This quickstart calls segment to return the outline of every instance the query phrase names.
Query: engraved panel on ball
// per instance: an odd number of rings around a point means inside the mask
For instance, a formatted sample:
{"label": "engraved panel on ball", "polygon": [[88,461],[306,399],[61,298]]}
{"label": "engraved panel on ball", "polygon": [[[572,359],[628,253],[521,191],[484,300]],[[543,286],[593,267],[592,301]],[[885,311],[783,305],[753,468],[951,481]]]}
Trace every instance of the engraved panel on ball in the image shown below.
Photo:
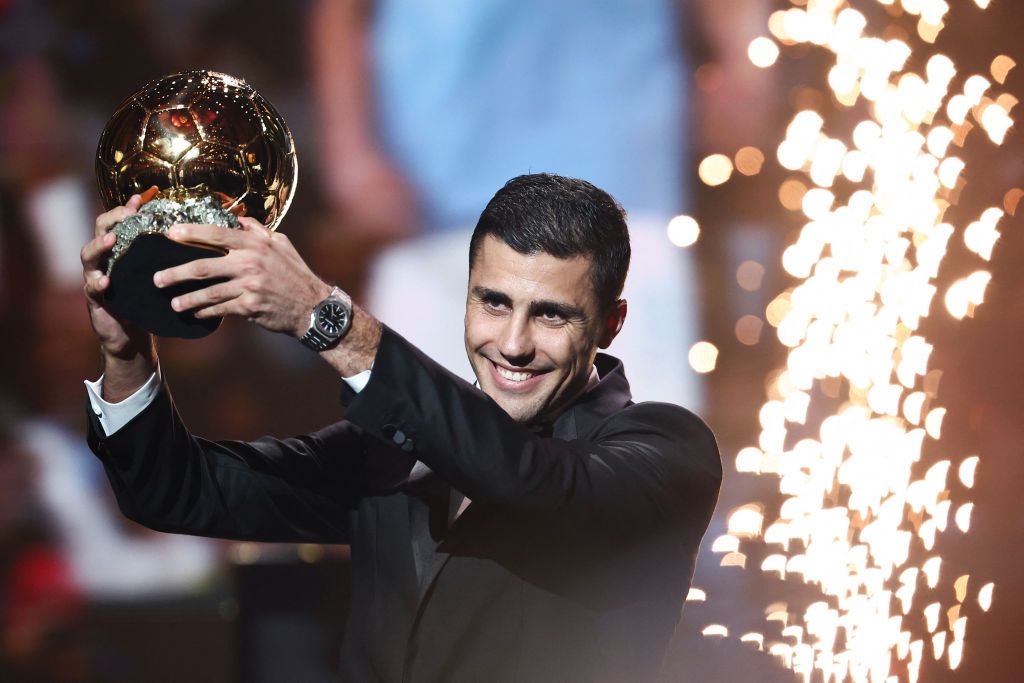
{"label": "engraved panel on ball", "polygon": [[264,127],[255,108],[247,97],[238,92],[219,92],[202,95],[191,105],[190,109],[202,132],[204,139],[233,144],[244,144],[262,135]]}
{"label": "engraved panel on ball", "polygon": [[250,180],[250,195],[245,202],[250,211],[258,211],[265,215],[265,225],[275,226],[284,212],[287,192],[282,192],[282,165],[290,161],[290,157],[282,157],[278,151],[270,147],[267,139],[261,137],[254,140],[243,148],[242,153]]}
{"label": "engraved panel on ball", "polygon": [[116,190],[119,200],[116,205],[125,203],[134,194],[141,194],[155,185],[162,193],[171,190],[174,186],[174,168],[171,162],[150,154],[139,152],[125,160],[116,170]]}
{"label": "engraved panel on ball", "polygon": [[203,139],[191,114],[186,107],[153,112],[147,123],[143,145],[147,152],[160,159],[173,163],[179,160]]}
{"label": "engraved panel on ball", "polygon": [[142,106],[135,102],[129,102],[114,114],[104,131],[99,144],[97,162],[97,175],[103,205],[108,209],[126,202],[131,193],[123,194],[119,190],[119,177],[131,168],[126,162],[140,153],[146,123],[150,113]]}
{"label": "engraved panel on ball", "polygon": [[[203,142],[192,149],[177,165],[177,186],[194,195],[213,193],[223,202],[230,201],[230,205],[225,207],[230,209],[247,193],[249,186],[241,155],[237,149],[214,142]],[[242,215],[253,215],[247,212]]]}

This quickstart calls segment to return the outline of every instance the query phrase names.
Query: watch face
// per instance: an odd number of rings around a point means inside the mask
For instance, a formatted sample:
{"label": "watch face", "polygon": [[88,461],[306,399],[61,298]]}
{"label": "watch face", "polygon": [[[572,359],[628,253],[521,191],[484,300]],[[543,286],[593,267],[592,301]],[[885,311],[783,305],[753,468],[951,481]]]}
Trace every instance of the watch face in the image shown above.
{"label": "watch face", "polygon": [[348,323],[348,310],[342,305],[333,301],[328,301],[318,309],[316,317],[316,326],[321,332],[330,337],[336,337],[342,333]]}

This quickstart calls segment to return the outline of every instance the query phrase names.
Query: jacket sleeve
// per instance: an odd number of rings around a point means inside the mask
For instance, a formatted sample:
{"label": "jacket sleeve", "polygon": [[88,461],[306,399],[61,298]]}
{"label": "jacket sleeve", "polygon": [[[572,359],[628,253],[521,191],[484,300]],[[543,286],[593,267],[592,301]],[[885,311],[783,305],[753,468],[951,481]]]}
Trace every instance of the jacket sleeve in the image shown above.
{"label": "jacket sleeve", "polygon": [[716,503],[722,475],[720,458],[713,434],[697,416],[677,406],[660,403],[643,403],[629,406],[607,419],[591,436],[573,440],[543,437],[514,422],[491,398],[446,371],[385,327],[369,384],[349,403],[347,418],[373,435],[398,442],[473,502],[513,507],[529,513],[557,513],[558,520],[569,520],[619,536],[681,523],[704,533]]}
{"label": "jacket sleeve", "polygon": [[359,499],[355,483],[365,455],[361,430],[346,422],[339,422],[315,433],[288,439],[263,438],[253,442],[210,441],[192,435],[182,423],[165,385],[148,407],[112,436],[106,436],[92,410],[88,410],[90,448],[102,461],[123,515],[155,530],[232,539],[262,541],[348,543],[348,514]]}

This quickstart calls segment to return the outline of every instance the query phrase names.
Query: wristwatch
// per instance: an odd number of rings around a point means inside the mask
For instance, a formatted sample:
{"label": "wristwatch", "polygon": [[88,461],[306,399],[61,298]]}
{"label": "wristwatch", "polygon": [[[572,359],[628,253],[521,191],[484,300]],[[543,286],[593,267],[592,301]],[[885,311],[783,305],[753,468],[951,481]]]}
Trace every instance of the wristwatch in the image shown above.
{"label": "wristwatch", "polygon": [[341,289],[334,287],[328,296],[313,307],[310,319],[310,325],[306,333],[299,341],[307,347],[318,352],[333,347],[345,336],[351,327],[352,317],[352,307],[350,298]]}

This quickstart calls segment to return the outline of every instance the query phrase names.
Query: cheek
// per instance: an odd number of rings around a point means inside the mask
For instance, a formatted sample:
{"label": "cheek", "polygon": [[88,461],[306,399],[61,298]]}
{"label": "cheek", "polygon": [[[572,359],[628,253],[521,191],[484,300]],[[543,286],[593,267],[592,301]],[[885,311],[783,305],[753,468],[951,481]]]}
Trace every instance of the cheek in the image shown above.
{"label": "cheek", "polygon": [[482,312],[469,309],[465,318],[465,336],[467,348],[471,350],[479,348],[495,339],[498,332],[499,324],[494,317]]}

